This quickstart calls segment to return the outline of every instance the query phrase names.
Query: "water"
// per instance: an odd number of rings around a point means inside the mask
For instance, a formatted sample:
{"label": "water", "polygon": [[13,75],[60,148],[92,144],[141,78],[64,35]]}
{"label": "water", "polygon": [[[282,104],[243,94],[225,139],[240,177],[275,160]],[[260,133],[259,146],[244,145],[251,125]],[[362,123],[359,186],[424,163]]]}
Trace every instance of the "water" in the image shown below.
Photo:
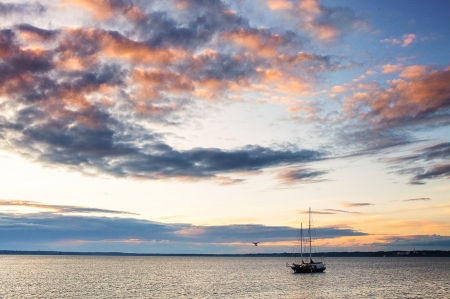
{"label": "water", "polygon": [[0,298],[272,298],[450,298],[450,258],[329,258],[325,260],[327,267],[326,273],[306,274],[292,274],[291,270],[284,265],[290,260],[286,258],[218,257],[120,257],[76,256],[0,256]]}

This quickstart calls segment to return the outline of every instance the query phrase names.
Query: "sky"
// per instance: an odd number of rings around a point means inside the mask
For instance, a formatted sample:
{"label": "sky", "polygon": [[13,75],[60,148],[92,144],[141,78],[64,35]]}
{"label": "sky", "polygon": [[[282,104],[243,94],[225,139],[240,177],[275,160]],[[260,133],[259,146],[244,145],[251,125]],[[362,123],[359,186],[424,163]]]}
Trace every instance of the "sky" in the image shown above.
{"label": "sky", "polygon": [[309,207],[319,251],[450,250],[450,29],[448,1],[414,1],[223,0],[46,0],[38,1],[0,1],[0,250],[113,251],[144,253],[258,253],[293,252],[301,226],[307,227]]}

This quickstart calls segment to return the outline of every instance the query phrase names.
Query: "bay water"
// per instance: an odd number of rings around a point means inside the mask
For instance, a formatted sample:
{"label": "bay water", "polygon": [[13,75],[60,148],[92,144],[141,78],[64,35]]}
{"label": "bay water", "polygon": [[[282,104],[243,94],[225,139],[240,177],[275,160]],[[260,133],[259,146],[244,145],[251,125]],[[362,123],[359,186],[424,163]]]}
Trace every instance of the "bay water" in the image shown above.
{"label": "bay water", "polygon": [[257,257],[163,256],[134,257],[120,256],[36,256],[4,255],[0,258],[0,298],[450,298],[450,258],[431,257],[425,258],[414,257],[356,258],[327,258],[324,261],[328,269],[323,273],[307,274],[293,274],[290,268],[286,267],[286,262],[293,262],[290,258]]}

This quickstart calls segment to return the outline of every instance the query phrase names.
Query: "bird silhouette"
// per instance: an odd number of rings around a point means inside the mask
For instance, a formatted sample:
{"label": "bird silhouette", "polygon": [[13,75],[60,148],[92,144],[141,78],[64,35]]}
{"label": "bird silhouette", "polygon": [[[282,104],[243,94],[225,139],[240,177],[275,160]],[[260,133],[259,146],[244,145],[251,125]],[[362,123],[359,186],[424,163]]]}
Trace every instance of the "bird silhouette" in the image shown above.
{"label": "bird silhouette", "polygon": [[251,242],[255,245],[253,246],[258,246],[258,243],[261,243],[259,242]]}

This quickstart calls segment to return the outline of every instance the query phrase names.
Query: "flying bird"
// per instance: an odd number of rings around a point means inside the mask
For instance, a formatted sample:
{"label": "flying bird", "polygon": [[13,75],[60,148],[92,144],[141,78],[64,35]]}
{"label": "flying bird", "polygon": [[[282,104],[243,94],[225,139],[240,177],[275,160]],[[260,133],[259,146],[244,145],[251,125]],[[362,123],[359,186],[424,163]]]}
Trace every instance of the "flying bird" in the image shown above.
{"label": "flying bird", "polygon": [[258,246],[258,243],[261,243],[259,242],[251,242],[255,245],[253,246]]}

